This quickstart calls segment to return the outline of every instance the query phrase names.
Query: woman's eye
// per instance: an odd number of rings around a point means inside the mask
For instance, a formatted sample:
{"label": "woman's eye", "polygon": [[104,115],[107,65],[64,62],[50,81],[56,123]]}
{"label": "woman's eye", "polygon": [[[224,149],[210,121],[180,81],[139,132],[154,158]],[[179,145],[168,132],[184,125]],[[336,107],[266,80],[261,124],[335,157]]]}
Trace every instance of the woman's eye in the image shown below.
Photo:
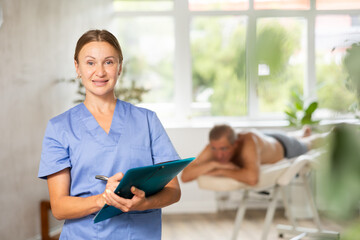
{"label": "woman's eye", "polygon": [[106,61],[105,64],[109,65],[113,63],[113,61]]}
{"label": "woman's eye", "polygon": [[94,65],[94,62],[87,62],[87,64],[91,66]]}

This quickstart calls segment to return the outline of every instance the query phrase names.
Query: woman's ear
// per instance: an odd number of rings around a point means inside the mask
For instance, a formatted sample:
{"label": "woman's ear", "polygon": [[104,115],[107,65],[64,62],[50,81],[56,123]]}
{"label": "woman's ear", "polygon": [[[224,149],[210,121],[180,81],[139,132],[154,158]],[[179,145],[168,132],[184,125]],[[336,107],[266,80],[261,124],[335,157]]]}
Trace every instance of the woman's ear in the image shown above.
{"label": "woman's ear", "polygon": [[119,68],[118,75],[119,77],[122,71],[122,63],[121,63]]}
{"label": "woman's ear", "polygon": [[74,60],[75,69],[78,76],[78,77],[81,76],[79,69],[79,66],[76,60]]}

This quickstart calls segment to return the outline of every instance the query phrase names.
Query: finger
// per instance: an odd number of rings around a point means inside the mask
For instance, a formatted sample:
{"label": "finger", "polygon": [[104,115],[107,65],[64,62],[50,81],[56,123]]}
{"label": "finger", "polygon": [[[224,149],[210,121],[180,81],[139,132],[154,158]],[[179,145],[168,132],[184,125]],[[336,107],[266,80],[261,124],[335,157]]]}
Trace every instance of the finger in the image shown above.
{"label": "finger", "polygon": [[108,181],[112,182],[116,181],[118,182],[123,178],[124,174],[121,172],[119,172],[117,173],[111,177],[110,177]]}
{"label": "finger", "polygon": [[109,205],[119,209],[123,211],[124,212],[128,211],[127,210],[127,208],[125,206],[118,202],[109,195],[105,194],[106,203]]}
{"label": "finger", "polygon": [[108,189],[113,192],[114,192],[117,187],[119,183],[117,182],[108,182],[106,185],[106,189]]}
{"label": "finger", "polygon": [[132,188],[131,186],[131,192],[138,197],[143,198],[145,197],[145,192],[133,186]]}
{"label": "finger", "polygon": [[106,197],[105,193],[104,195],[103,193],[102,195],[104,202],[104,204],[110,205],[107,203]]}
{"label": "finger", "polygon": [[111,205],[117,208],[118,208],[124,212],[128,212],[130,207],[131,203],[129,199],[127,199],[120,197],[113,192],[108,189],[106,189],[105,193],[106,197],[106,201]]}

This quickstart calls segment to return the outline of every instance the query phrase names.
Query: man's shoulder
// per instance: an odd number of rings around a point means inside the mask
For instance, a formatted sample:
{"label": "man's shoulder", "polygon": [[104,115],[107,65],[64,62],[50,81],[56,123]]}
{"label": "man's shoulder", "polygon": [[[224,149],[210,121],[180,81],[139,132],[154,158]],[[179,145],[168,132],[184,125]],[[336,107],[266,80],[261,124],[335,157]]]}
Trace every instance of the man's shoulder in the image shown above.
{"label": "man's shoulder", "polygon": [[253,135],[257,135],[261,134],[261,131],[258,130],[254,128],[250,128],[252,129],[241,130],[243,131],[237,132],[237,136],[242,136]]}

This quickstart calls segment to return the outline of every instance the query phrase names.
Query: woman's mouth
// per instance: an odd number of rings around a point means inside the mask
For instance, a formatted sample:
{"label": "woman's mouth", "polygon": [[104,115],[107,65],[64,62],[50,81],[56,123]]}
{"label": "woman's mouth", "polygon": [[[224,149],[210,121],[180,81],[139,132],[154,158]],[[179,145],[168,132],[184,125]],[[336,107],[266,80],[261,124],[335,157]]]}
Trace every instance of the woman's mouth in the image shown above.
{"label": "woman's mouth", "polygon": [[95,86],[102,87],[100,86],[105,86],[109,80],[92,80],[92,82],[93,82]]}

